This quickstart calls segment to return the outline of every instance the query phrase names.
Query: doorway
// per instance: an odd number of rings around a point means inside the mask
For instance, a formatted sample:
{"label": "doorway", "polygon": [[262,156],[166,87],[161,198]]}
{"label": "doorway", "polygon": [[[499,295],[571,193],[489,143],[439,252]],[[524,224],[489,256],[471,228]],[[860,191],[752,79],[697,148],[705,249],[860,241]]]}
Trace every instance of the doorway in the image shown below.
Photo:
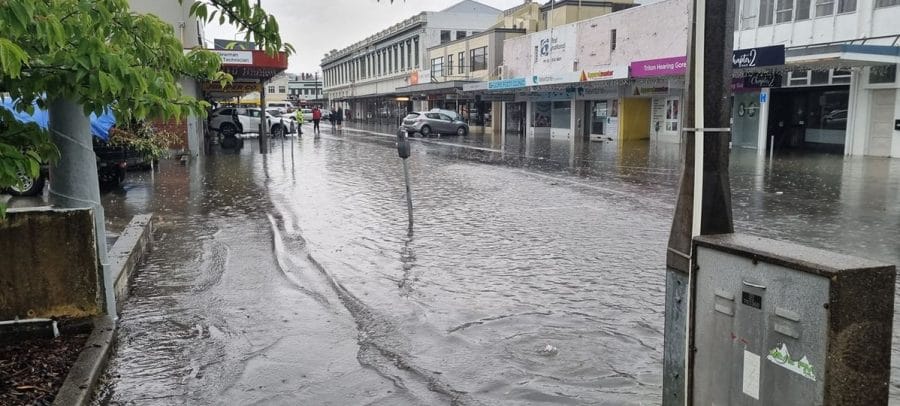
{"label": "doorway", "polygon": [[894,120],[896,90],[892,89],[884,90],[872,90],[871,112],[866,150],[866,155],[887,157],[891,156]]}
{"label": "doorway", "polygon": [[622,141],[650,139],[651,105],[651,98],[624,98],[622,104],[620,113],[621,115],[620,119],[619,138]]}

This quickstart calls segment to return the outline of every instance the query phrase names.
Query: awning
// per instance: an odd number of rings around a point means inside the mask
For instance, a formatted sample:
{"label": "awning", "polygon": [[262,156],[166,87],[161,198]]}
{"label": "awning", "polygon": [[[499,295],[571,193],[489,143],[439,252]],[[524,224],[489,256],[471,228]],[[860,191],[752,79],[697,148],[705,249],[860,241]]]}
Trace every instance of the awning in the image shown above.
{"label": "awning", "polygon": [[789,48],[785,50],[785,64],[790,65],[818,66],[833,67],[838,66],[847,68],[887,64],[900,64],[900,47],[883,45],[828,44],[830,45],[815,45]]}
{"label": "awning", "polygon": [[397,88],[394,92],[404,94],[418,94],[439,93],[456,92],[461,91],[464,85],[474,83],[473,81],[457,81],[453,81],[425,83],[402,87]]}
{"label": "awning", "polygon": [[206,82],[201,85],[207,98],[220,100],[237,97],[259,90],[261,85],[287,69],[288,61],[286,54],[282,51],[275,55],[270,55],[261,50],[235,50],[211,49],[210,51],[218,54],[222,59],[221,70],[233,76],[233,83],[223,89],[219,83],[213,82]]}

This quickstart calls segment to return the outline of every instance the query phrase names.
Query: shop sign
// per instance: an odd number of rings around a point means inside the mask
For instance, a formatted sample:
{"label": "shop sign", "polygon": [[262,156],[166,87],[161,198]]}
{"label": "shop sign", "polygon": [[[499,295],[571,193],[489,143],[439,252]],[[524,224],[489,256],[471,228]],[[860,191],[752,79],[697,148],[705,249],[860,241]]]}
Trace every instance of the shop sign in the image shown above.
{"label": "shop sign", "polygon": [[253,65],[253,51],[220,50],[208,50],[219,55],[223,65]]}
{"label": "shop sign", "polygon": [[237,82],[233,82],[227,85],[223,88],[219,82],[204,82],[202,85],[202,89],[207,92],[237,93],[243,94],[261,90],[260,89],[260,85],[257,83]]}
{"label": "shop sign", "polygon": [[467,84],[462,85],[462,90],[467,92],[470,91],[486,90],[490,87],[488,82],[482,82],[484,81],[480,82]]}
{"label": "shop sign", "polygon": [[409,85],[414,85],[418,84],[431,83],[431,74],[430,70],[415,70],[410,73],[408,79]]}
{"label": "shop sign", "polygon": [[628,78],[628,66],[616,66],[603,69],[595,70],[588,70],[582,71],[580,79],[581,82],[590,81],[620,79]]}
{"label": "shop sign", "polygon": [[499,80],[495,80],[488,82],[487,87],[490,90],[509,89],[525,87],[526,85],[526,79],[523,77],[519,78],[515,78]]}
{"label": "shop sign", "polygon": [[546,30],[531,34],[532,56],[533,57],[532,74],[538,76],[550,74],[564,69],[559,69],[564,65],[571,64],[571,61],[576,60],[576,26],[573,24],[564,26],[557,27],[551,30]]}
{"label": "shop sign", "polygon": [[489,93],[480,96],[481,100],[484,101],[510,102],[515,101],[516,97],[514,93]]}
{"label": "shop sign", "polygon": [[572,92],[564,92],[560,91],[558,92],[533,92],[525,94],[521,94],[516,96],[515,101],[550,101],[571,100],[575,94]]}
{"label": "shop sign", "polygon": [[531,80],[528,84],[529,86],[548,85],[552,84],[571,83],[579,82],[580,80],[581,72],[566,72],[568,73],[563,73],[539,75],[533,75]]}
{"label": "shop sign", "polygon": [[768,72],[758,72],[745,75],[744,80],[744,88],[766,88],[781,87],[782,83],[781,75],[776,73]]}
{"label": "shop sign", "polygon": [[630,66],[631,76],[637,78],[665,76],[685,75],[687,68],[687,61],[686,56],[680,56],[678,57],[673,57],[650,60],[638,61],[632,62]]}
{"label": "shop sign", "polygon": [[734,50],[732,60],[733,68],[750,68],[766,66],[785,65],[785,49],[784,45],[776,45],[772,46]]}
{"label": "shop sign", "polygon": [[631,96],[644,96],[665,95],[669,94],[669,86],[658,86],[654,87],[650,86],[633,86],[631,90]]}

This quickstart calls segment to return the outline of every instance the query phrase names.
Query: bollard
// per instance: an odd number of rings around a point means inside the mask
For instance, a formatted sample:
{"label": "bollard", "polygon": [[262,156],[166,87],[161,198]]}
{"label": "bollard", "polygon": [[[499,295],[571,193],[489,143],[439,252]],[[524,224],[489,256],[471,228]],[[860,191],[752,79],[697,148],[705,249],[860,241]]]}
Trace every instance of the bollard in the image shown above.
{"label": "bollard", "polygon": [[410,144],[408,140],[408,136],[406,131],[402,130],[398,132],[397,139],[397,149],[399,157],[402,159],[405,181],[406,193],[408,212],[408,231],[409,235],[412,235],[413,229],[413,211],[412,204],[410,180],[407,160],[410,155]]}

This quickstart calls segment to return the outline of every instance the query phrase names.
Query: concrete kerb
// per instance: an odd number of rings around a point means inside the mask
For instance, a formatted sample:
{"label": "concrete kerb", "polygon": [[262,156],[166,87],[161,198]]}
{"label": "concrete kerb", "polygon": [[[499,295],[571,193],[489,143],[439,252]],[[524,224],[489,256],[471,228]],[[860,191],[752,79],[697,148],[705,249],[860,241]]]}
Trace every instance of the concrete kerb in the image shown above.
{"label": "concrete kerb", "polygon": [[128,286],[134,271],[146,252],[151,248],[152,224],[152,214],[136,215],[118,238],[108,254],[114,282],[115,294],[117,301],[117,310],[121,312],[121,307],[128,295]]}
{"label": "concrete kerb", "polygon": [[96,385],[107,364],[108,358],[115,340],[116,325],[110,316],[102,316],[94,319],[94,324],[92,332],[79,356],[69,371],[66,378],[57,394],[53,406],[76,406],[87,405],[91,402],[93,393]]}
{"label": "concrete kerb", "polygon": [[[69,371],[66,378],[56,396],[53,405],[78,406],[90,404],[98,382],[106,367],[114,343],[117,326],[115,321],[108,315],[93,319],[93,330],[78,358]],[[117,308],[121,309],[122,304],[127,296],[129,280],[151,244],[152,214],[135,216],[117,240],[109,253],[110,260],[115,282]]]}

